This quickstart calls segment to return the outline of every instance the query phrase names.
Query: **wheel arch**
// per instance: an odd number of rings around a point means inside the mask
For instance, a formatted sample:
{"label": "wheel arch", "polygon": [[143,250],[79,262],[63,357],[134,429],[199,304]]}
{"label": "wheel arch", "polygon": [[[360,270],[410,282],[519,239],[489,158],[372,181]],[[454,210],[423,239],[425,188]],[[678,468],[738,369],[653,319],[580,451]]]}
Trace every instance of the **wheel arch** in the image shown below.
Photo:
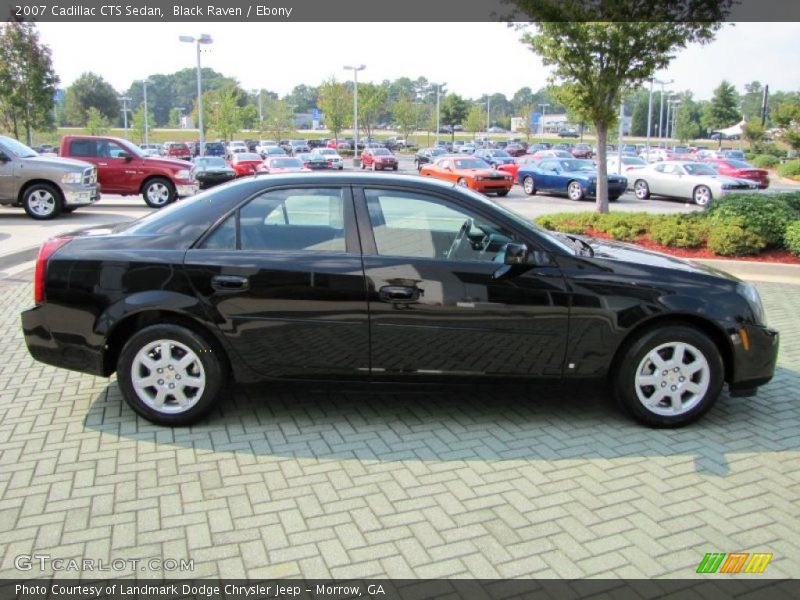
{"label": "wheel arch", "polygon": [[223,367],[228,374],[233,373],[231,360],[225,345],[213,331],[213,330],[190,315],[172,310],[167,310],[146,308],[140,311],[128,314],[116,322],[108,332],[103,359],[103,371],[108,376],[115,371],[119,355],[127,340],[136,332],[151,325],[160,324],[172,324],[182,326],[192,331],[207,341],[214,352],[218,353],[222,358]]}
{"label": "wheel arch", "polygon": [[63,208],[65,201],[63,192],[60,186],[54,182],[50,180],[38,178],[39,179],[32,179],[24,183],[20,188],[17,198],[18,203],[22,204],[25,193],[33,186],[41,184],[47,185],[55,189],[57,193],[59,201],[60,201]]}
{"label": "wheel arch", "polygon": [[613,356],[608,372],[608,376],[612,377],[619,367],[622,359],[630,346],[645,333],[651,330],[673,326],[688,326],[698,330],[708,336],[720,352],[724,368],[724,381],[731,381],[733,377],[734,361],[734,352],[732,344],[729,338],[723,330],[711,321],[695,314],[670,314],[656,316],[639,323],[626,334]]}

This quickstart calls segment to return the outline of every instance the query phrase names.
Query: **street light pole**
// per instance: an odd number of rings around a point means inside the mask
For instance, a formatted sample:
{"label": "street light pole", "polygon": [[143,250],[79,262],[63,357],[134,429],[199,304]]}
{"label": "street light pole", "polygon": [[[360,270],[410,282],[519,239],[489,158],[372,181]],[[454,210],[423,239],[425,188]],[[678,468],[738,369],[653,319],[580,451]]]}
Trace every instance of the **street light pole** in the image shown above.
{"label": "street light pole", "polygon": [[672,113],[672,121],[670,131],[670,140],[675,136],[675,129],[677,118],[677,112],[682,103],[680,100],[677,100],[671,103],[673,108]]}
{"label": "street light pole", "polygon": [[647,124],[646,135],[645,154],[644,154],[646,162],[649,162],[649,153],[651,133],[652,116],[653,92],[654,79],[652,77],[650,80],[649,93],[648,105]]}
{"label": "street light pole", "polygon": [[254,95],[257,95],[258,108],[259,120],[259,127],[263,120],[262,103],[262,98],[261,89],[256,89],[258,90],[253,90]]}
{"label": "street light pole", "polygon": [[674,80],[670,80],[666,81],[657,80],[654,82],[660,84],[661,88],[660,103],[659,124],[659,128],[658,132],[660,138],[663,137],[663,115],[664,93],[664,86],[670,84],[674,83]]}
{"label": "street light pole", "polygon": [[180,42],[192,43],[196,43],[196,54],[197,72],[196,76],[197,82],[198,114],[199,146],[199,156],[204,156],[205,152],[205,145],[203,121],[202,86],[201,63],[201,44],[210,44],[214,42],[209,34],[202,34],[198,37],[190,36],[179,36]]}
{"label": "street light pole", "polygon": [[124,123],[124,129],[127,136],[128,129],[128,119],[127,115],[130,109],[129,110],[127,103],[132,99],[129,97],[121,97],[120,99],[123,103],[123,110],[122,108]]}
{"label": "street light pole", "polygon": [[487,137],[488,135],[488,131],[490,127],[490,97],[487,93]]}
{"label": "street light pole", "polygon": [[440,84],[437,84],[437,95],[436,110],[437,114],[436,123],[436,146],[440,145],[439,144],[440,128]]}
{"label": "street light pole", "polygon": [[545,124],[545,120],[546,108],[551,105],[548,103],[540,103],[539,105],[542,109],[541,124],[540,141],[543,142],[544,140]]}
{"label": "street light pole", "polygon": [[358,153],[358,100],[357,73],[366,68],[366,65],[360,64],[362,65],[345,65],[344,70],[353,70],[354,80],[354,156],[353,163],[356,168],[360,165],[360,157]]}
{"label": "street light pole", "polygon": [[147,94],[147,85],[152,82],[147,79],[142,80],[143,90],[144,120],[144,140],[145,144],[149,144],[149,128],[148,117]]}

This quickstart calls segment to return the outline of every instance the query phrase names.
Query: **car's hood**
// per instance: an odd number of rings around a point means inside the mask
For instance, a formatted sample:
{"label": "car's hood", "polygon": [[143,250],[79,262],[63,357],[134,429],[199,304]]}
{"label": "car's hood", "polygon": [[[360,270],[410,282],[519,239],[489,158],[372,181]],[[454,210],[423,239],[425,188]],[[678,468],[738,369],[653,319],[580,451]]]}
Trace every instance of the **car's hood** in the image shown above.
{"label": "car's hood", "polygon": [[30,157],[22,160],[29,161],[39,166],[54,168],[64,168],[85,169],[93,166],[92,164],[78,160],[67,158],[62,158],[54,156],[43,156]]}
{"label": "car's hood", "polygon": [[210,168],[197,170],[194,172],[198,175],[211,174],[218,174],[222,173],[227,174],[232,174],[235,172],[232,168],[226,167],[218,167],[216,168]]}
{"label": "car's hood", "polygon": [[143,160],[145,160],[149,166],[165,168],[182,169],[190,168],[192,164],[187,161],[179,159],[175,159],[160,157],[144,157]]}
{"label": "car's hood", "polygon": [[507,175],[507,173],[495,169],[487,168],[476,168],[472,169],[455,169],[456,174],[466,174],[474,176],[490,176]]}
{"label": "car's hood", "polygon": [[697,262],[646,249],[636,245],[627,243],[583,236],[575,236],[585,241],[594,249],[594,258],[610,259],[635,264],[699,273],[738,281],[736,277],[728,273]]}

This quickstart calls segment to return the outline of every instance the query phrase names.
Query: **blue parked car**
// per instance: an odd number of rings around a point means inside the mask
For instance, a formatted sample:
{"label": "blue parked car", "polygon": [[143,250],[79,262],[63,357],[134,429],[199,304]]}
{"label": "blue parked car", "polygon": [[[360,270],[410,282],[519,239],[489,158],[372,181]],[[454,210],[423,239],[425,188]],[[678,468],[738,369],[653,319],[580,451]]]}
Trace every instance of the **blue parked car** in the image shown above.
{"label": "blue parked car", "polygon": [[[592,162],[587,160],[556,158],[548,158],[536,163],[527,164],[520,167],[518,171],[517,180],[527,195],[532,195],[539,191],[564,195],[575,201],[596,197],[596,189],[597,173],[596,168]],[[608,174],[608,189],[609,201],[616,201],[627,189],[627,179],[623,176]]]}
{"label": "blue parked car", "polygon": [[480,149],[475,151],[473,155],[482,159],[494,168],[507,164],[514,164],[515,160],[509,153],[503,150],[495,149]]}

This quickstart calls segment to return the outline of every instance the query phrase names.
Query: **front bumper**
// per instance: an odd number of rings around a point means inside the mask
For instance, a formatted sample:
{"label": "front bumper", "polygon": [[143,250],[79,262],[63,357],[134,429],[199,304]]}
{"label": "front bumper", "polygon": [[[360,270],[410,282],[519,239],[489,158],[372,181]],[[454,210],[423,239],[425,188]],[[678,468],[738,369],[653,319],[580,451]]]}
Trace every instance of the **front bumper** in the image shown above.
{"label": "front bumper", "polygon": [[733,344],[733,367],[728,386],[733,393],[742,390],[750,390],[767,383],[772,379],[775,370],[779,347],[779,332],[773,328],[751,325],[747,325],[738,329],[731,337]]}
{"label": "front bumper", "polygon": [[98,201],[101,197],[98,183],[88,184],[64,185],[62,189],[65,205],[69,207],[78,206],[84,206],[92,204]]}
{"label": "front bumper", "polygon": [[196,194],[199,190],[199,183],[195,181],[190,183],[182,183],[180,182],[176,183],[176,192],[178,197],[185,197],[190,196]]}
{"label": "front bumper", "polygon": [[476,191],[483,193],[492,193],[500,191],[510,190],[513,186],[513,180],[509,179],[485,179],[483,180],[472,180],[471,188]]}

